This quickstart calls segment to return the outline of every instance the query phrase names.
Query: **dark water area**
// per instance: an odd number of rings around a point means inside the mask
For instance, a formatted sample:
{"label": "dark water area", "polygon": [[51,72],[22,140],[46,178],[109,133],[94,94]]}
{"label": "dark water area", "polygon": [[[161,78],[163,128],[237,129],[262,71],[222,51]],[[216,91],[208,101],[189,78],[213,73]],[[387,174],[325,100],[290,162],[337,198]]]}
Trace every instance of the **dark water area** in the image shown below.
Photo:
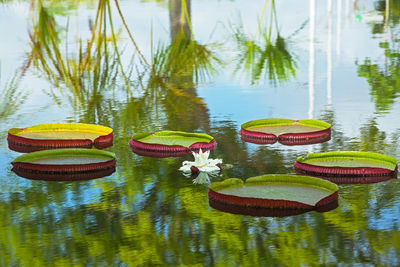
{"label": "dark water area", "polygon": [[[400,159],[400,89],[399,2],[391,0],[263,1],[176,1],[7,1],[0,1],[0,213],[0,266],[317,266],[321,265],[366,266],[400,266],[400,184],[398,178],[367,184],[340,184],[338,204],[324,211],[281,213],[262,213],[243,215],[209,207],[207,179],[213,182],[235,177],[244,180],[258,175],[294,173],[293,164],[297,158],[315,152],[340,151],[368,151],[381,153]],[[77,122],[105,125],[114,129],[114,145],[106,150],[116,153],[116,171],[109,176],[85,181],[62,182],[25,179],[14,174],[10,163],[21,154],[10,150],[7,144],[7,130],[54,122]],[[204,133],[214,136],[217,145],[210,158],[219,158],[228,166],[218,175],[193,179],[179,171],[183,161],[194,160],[192,156],[160,158],[141,156],[133,153],[128,143],[134,133],[159,131],[170,130]],[[331,140],[319,144],[288,146],[282,144],[260,145],[244,142],[239,134],[241,123],[262,118],[316,119],[332,124]]]}

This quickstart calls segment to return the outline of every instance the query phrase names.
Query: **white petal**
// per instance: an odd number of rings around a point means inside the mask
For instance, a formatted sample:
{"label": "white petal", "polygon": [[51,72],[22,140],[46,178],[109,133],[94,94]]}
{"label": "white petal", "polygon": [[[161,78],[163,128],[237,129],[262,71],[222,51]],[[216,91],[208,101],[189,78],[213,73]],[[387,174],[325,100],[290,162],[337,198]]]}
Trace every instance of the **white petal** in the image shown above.
{"label": "white petal", "polygon": [[187,165],[180,167],[179,170],[185,172],[191,172],[191,165]]}

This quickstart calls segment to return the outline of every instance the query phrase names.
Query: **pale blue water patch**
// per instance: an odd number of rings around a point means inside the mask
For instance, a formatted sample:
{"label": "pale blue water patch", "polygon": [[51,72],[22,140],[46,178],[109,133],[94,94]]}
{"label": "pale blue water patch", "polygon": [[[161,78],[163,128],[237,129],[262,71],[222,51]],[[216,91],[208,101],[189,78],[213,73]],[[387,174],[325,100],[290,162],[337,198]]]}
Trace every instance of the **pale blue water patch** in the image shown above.
{"label": "pale blue water patch", "polygon": [[387,230],[400,229],[400,197],[399,197],[393,202],[394,206],[386,208],[380,209],[378,215],[377,213],[377,217],[370,217],[368,221],[368,224],[371,229],[380,230]]}
{"label": "pale blue water patch", "polygon": [[22,179],[18,177],[11,171],[12,165],[10,164],[13,159],[14,161],[14,156],[19,155],[19,153],[6,151],[4,142],[0,149],[0,158],[2,159],[0,162],[0,199],[9,200],[10,195],[18,192],[22,192],[26,189],[31,187],[31,180]]}

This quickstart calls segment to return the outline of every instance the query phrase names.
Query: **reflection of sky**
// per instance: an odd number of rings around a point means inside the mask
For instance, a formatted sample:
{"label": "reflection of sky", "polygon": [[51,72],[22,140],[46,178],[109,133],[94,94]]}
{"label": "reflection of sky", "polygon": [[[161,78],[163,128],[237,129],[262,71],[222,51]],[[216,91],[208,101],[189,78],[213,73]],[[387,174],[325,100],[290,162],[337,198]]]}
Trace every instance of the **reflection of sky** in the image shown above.
{"label": "reflection of sky", "polygon": [[[200,86],[198,92],[200,96],[204,97],[213,117],[229,117],[240,124],[248,120],[265,117],[307,118],[308,91],[308,24],[294,38],[290,47],[298,60],[297,79],[274,88],[267,83],[259,86],[249,86],[240,75],[232,75],[233,66],[226,66],[220,70],[220,76],[209,86]],[[362,62],[364,58],[382,59],[383,55],[378,45],[381,38],[372,39],[370,26],[355,21],[352,16],[346,18],[346,14],[342,11],[341,48],[340,58],[333,50],[332,97],[333,107],[342,126],[350,137],[357,136],[361,123],[372,116],[373,105],[369,95],[369,86],[364,78],[357,78],[356,60]],[[240,15],[246,32],[253,37],[264,1],[225,1],[192,1],[192,18],[195,37],[202,43],[212,41],[223,43],[233,50],[235,45],[228,41],[228,21],[233,22]],[[28,6],[25,2],[8,5],[0,11],[0,35],[9,37],[1,41],[0,57],[5,65],[17,67],[22,64],[21,51],[27,50],[27,24]],[[153,3],[142,4],[137,1],[121,1],[121,10],[134,10],[135,16],[126,15],[127,22],[144,54],[150,55],[150,30],[153,26],[154,39],[168,41],[168,10]],[[327,9],[325,3],[316,1],[316,27],[315,106],[315,118],[326,108],[326,69]],[[281,36],[287,37],[304,22],[308,20],[308,12],[294,12],[304,8],[304,2],[291,0],[277,3],[277,14]],[[93,16],[95,10],[79,8],[79,16],[70,21],[78,21],[80,36],[88,35],[87,19]],[[336,1],[333,1],[332,13],[333,23],[332,49],[335,50],[337,31]],[[382,130],[394,131],[393,124],[383,118],[378,121],[383,125]],[[43,95],[39,94],[29,98],[28,102],[47,103],[51,100],[42,99]],[[42,90],[46,85],[37,78],[30,83],[35,85],[34,90]],[[393,118],[399,115],[397,108],[387,116]],[[13,69],[8,67],[2,74],[7,77]],[[116,28],[121,26],[119,18],[114,16]],[[370,7],[371,3],[364,1],[359,5]],[[70,40],[77,37],[74,33]],[[10,24],[14,27],[4,27]],[[50,118],[41,116],[46,120]],[[60,117],[55,120],[64,119]]]}
{"label": "reflection of sky", "polygon": [[373,216],[369,217],[368,224],[369,224],[369,228],[377,230],[379,230],[400,229],[400,199],[396,199],[398,200],[392,202],[391,207],[384,208],[379,210],[379,212],[378,216]]}

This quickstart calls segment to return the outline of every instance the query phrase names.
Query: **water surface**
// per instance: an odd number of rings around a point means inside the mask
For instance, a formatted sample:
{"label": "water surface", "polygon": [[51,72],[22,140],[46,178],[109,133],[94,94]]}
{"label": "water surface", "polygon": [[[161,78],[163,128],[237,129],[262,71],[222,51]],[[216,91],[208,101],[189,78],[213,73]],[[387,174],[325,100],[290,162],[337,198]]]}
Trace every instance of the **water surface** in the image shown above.
{"label": "water surface", "polygon": [[[262,1],[210,1],[188,0],[152,1],[118,1],[128,32],[114,1],[6,1],[0,2],[0,75],[0,124],[3,137],[0,142],[0,266],[62,266],[83,265],[104,266],[201,265],[246,266],[303,265],[400,266],[400,185],[397,179],[369,185],[339,185],[339,208],[324,213],[312,212],[280,218],[236,215],[215,210],[208,205],[207,184],[196,184],[178,170],[184,160],[194,160],[190,157],[157,159],[133,154],[127,144],[134,133],[167,130],[208,133],[216,139],[217,147],[210,155],[232,165],[211,181],[218,181],[231,177],[246,178],[265,174],[294,173],[293,164],[297,157],[310,153],[344,150],[377,152],[400,158],[399,43],[399,2],[394,0]],[[106,149],[117,155],[117,171],[108,177],[88,181],[70,182],[32,181],[19,177],[11,171],[11,161],[20,154],[7,149],[7,129],[55,122],[78,122],[105,125],[114,129],[114,146]],[[332,125],[332,138],[328,142],[306,146],[258,145],[242,142],[239,132],[241,123],[264,118],[312,119],[324,120]]]}

